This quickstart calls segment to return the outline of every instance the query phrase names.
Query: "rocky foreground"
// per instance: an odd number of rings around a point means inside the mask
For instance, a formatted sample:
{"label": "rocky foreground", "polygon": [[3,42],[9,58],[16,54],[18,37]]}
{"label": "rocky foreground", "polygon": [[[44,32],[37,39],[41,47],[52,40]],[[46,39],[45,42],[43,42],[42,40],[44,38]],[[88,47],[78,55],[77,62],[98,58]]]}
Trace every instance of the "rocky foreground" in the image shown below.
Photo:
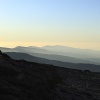
{"label": "rocky foreground", "polygon": [[80,70],[71,69],[58,67],[50,65],[36,63],[24,61],[25,60],[14,60],[12,59],[7,55],[0,52],[0,100],[100,100],[100,73],[95,72],[91,72],[87,70],[84,71]]}

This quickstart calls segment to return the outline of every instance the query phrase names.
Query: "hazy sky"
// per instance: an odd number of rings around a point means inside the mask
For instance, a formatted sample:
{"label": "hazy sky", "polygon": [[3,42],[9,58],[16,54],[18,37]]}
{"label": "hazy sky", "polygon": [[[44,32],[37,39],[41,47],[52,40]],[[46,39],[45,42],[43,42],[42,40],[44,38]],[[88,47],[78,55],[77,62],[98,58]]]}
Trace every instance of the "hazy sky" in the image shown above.
{"label": "hazy sky", "polygon": [[21,45],[25,46],[34,45],[40,46],[45,45],[66,45],[79,48],[98,49],[100,50],[100,0],[1,0],[0,3],[0,46],[12,47],[17,45]]}

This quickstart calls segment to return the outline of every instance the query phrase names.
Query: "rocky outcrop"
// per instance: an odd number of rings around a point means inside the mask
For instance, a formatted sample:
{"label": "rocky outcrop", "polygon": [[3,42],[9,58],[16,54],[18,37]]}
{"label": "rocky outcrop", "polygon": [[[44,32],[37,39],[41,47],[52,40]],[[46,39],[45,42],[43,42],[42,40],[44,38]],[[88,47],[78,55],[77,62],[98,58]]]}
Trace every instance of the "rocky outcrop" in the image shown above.
{"label": "rocky outcrop", "polygon": [[0,61],[3,60],[0,63],[0,100],[100,100],[100,73],[92,72],[88,71],[84,71],[71,69],[58,67],[50,65],[28,62],[24,60],[14,60],[10,58],[10,57],[6,55],[1,53],[0,55],[1,55]]}

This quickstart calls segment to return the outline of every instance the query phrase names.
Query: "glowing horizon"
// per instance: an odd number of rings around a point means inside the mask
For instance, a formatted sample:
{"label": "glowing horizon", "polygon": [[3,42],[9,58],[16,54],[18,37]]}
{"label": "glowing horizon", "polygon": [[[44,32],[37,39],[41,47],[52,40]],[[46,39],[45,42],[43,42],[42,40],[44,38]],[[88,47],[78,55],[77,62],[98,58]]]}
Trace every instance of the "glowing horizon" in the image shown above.
{"label": "glowing horizon", "polygon": [[49,0],[51,1],[43,0],[2,0],[0,3],[0,10],[1,14],[0,19],[0,47],[6,47],[25,46],[36,46],[55,45],[61,45],[73,47],[77,48],[88,49],[100,50],[100,0],[81,0]]}
{"label": "glowing horizon", "polygon": [[[18,46],[24,46],[24,47],[28,47],[29,46],[43,47],[43,46],[46,46],[49,45],[50,46],[60,45],[60,46],[67,46],[67,47],[79,48],[79,49],[91,49],[91,50],[97,50],[100,51],[100,48],[98,48],[100,44],[100,43],[94,43],[95,44],[95,49],[93,45],[93,43],[61,43],[60,41],[59,43],[43,43],[43,42],[40,42],[40,43],[39,42],[33,42],[32,44],[31,42],[21,42],[21,43],[20,42],[14,42],[12,43],[12,42],[7,42],[7,43],[5,42],[0,43],[0,47],[8,47],[8,48],[13,48]],[[98,48],[98,49],[97,49]]]}

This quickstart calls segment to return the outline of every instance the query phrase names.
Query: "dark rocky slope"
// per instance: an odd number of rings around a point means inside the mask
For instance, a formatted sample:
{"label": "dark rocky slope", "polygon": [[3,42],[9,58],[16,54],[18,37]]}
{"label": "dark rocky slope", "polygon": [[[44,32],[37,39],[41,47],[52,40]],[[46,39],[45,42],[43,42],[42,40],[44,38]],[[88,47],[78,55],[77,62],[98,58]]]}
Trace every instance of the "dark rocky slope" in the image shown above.
{"label": "dark rocky slope", "polygon": [[29,62],[22,60],[14,60],[12,59],[8,56],[7,55],[0,52],[0,100],[100,100],[100,73],[93,72],[87,71],[89,70],[85,71],[71,69],[58,67],[50,65],[41,64],[37,63]]}

